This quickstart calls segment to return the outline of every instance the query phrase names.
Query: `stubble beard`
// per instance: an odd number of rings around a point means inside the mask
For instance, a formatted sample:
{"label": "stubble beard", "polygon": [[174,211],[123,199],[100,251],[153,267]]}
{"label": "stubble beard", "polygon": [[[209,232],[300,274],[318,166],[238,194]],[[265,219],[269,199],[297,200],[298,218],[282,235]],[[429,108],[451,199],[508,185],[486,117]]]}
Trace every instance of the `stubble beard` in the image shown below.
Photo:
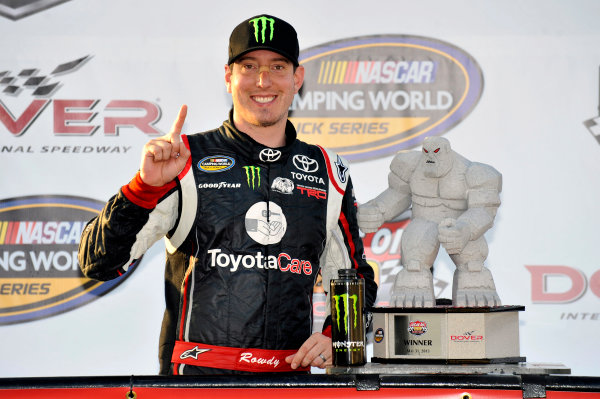
{"label": "stubble beard", "polygon": [[267,116],[265,118],[261,115],[257,115],[256,120],[255,126],[260,127],[270,127],[276,125],[282,121],[283,120],[287,120],[287,116],[288,114],[289,113],[285,112],[280,115],[276,116],[265,115]]}
{"label": "stubble beard", "polygon": [[273,126],[277,123],[274,121],[267,121],[263,122],[259,121],[257,124],[258,127],[268,127]]}

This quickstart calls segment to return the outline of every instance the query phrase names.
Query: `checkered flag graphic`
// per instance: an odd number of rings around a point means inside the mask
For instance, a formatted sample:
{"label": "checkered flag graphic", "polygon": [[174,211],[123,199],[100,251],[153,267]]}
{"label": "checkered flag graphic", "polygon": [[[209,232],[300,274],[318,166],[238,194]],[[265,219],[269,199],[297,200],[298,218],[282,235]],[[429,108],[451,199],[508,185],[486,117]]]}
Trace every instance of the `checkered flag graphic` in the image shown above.
{"label": "checkered flag graphic", "polygon": [[15,21],[40,12],[71,0],[0,0],[0,16],[2,16]]}
{"label": "checkered flag graphic", "polygon": [[595,137],[599,144],[600,144],[600,116],[584,121],[584,125],[587,127],[591,134]]}
{"label": "checkered flag graphic", "polygon": [[61,83],[55,77],[76,71],[87,61],[92,57],[90,55],[59,65],[49,74],[40,74],[40,70],[36,68],[24,69],[17,73],[10,71],[4,71],[0,72],[0,89],[2,93],[14,96],[18,96],[23,90],[31,90],[33,96],[47,97],[51,95],[60,87]]}
{"label": "checkered flag graphic", "polygon": [[[599,89],[599,107],[598,105],[599,116],[589,119],[583,122],[584,125],[590,132],[595,138],[598,142],[600,145],[600,87]],[[600,67],[599,69],[599,87],[600,85]]]}

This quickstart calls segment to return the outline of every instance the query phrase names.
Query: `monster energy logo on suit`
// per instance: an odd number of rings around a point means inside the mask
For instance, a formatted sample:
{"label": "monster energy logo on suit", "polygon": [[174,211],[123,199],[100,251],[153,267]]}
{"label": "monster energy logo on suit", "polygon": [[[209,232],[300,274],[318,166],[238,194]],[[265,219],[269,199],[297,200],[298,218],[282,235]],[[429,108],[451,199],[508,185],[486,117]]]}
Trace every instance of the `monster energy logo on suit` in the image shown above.
{"label": "monster energy logo on suit", "polygon": [[338,269],[339,278],[331,280],[330,286],[331,304],[332,326],[333,364],[337,366],[358,366],[366,363],[366,338],[364,308],[364,280],[357,278],[355,269]]}
{"label": "monster energy logo on suit", "polygon": [[[264,16],[262,16],[250,20],[249,23],[253,24],[254,28],[254,33],[256,42],[259,42],[259,31],[261,36],[261,42],[265,44],[266,36],[266,32],[268,27],[270,27],[270,32],[269,41],[273,40],[274,29],[275,19]],[[262,25],[259,27],[259,23]]]}
{"label": "monster energy logo on suit", "polygon": [[260,167],[254,166],[244,166],[243,168],[246,172],[247,183],[249,187],[250,187],[254,190],[260,187]]}

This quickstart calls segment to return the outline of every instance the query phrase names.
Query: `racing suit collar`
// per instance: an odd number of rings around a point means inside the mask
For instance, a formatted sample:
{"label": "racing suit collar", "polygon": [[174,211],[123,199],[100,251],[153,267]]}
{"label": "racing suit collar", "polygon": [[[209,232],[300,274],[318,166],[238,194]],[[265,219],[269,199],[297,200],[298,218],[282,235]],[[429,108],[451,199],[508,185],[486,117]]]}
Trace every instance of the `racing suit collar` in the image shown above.
{"label": "racing suit collar", "polygon": [[245,133],[237,129],[233,122],[233,107],[229,113],[229,119],[223,123],[224,131],[222,132],[227,140],[236,150],[236,152],[240,153],[245,157],[259,163],[278,163],[285,162],[289,155],[292,146],[296,140],[297,134],[293,124],[288,120],[286,124],[285,134],[286,138],[286,144],[282,147],[273,148],[265,146],[257,142]]}

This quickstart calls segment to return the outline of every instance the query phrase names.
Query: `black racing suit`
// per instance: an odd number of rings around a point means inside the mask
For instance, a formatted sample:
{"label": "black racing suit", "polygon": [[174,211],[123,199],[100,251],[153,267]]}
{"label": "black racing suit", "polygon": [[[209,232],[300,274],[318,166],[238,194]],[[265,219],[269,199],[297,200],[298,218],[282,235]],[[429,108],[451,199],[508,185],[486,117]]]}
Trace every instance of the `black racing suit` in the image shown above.
{"label": "black racing suit", "polygon": [[[157,240],[166,235],[167,257],[165,275],[166,306],[160,340],[161,373],[191,374],[216,372],[212,369],[187,365],[172,367],[171,358],[175,340],[238,348],[298,349],[312,332],[312,292],[320,267],[320,259],[331,231],[339,229],[352,265],[366,281],[366,307],[374,303],[377,288],[372,269],[365,260],[356,220],[356,208],[352,186],[345,161],[332,152],[296,139],[296,131],[289,121],[286,127],[286,146],[274,149],[263,146],[235,128],[231,118],[216,130],[181,137],[192,152],[188,164],[173,183],[158,188],[145,185],[138,176],[109,201],[98,217],[91,221],[83,232],[79,252],[79,262],[85,276],[100,280],[117,278]],[[330,328],[330,316],[324,326],[325,334]]]}

